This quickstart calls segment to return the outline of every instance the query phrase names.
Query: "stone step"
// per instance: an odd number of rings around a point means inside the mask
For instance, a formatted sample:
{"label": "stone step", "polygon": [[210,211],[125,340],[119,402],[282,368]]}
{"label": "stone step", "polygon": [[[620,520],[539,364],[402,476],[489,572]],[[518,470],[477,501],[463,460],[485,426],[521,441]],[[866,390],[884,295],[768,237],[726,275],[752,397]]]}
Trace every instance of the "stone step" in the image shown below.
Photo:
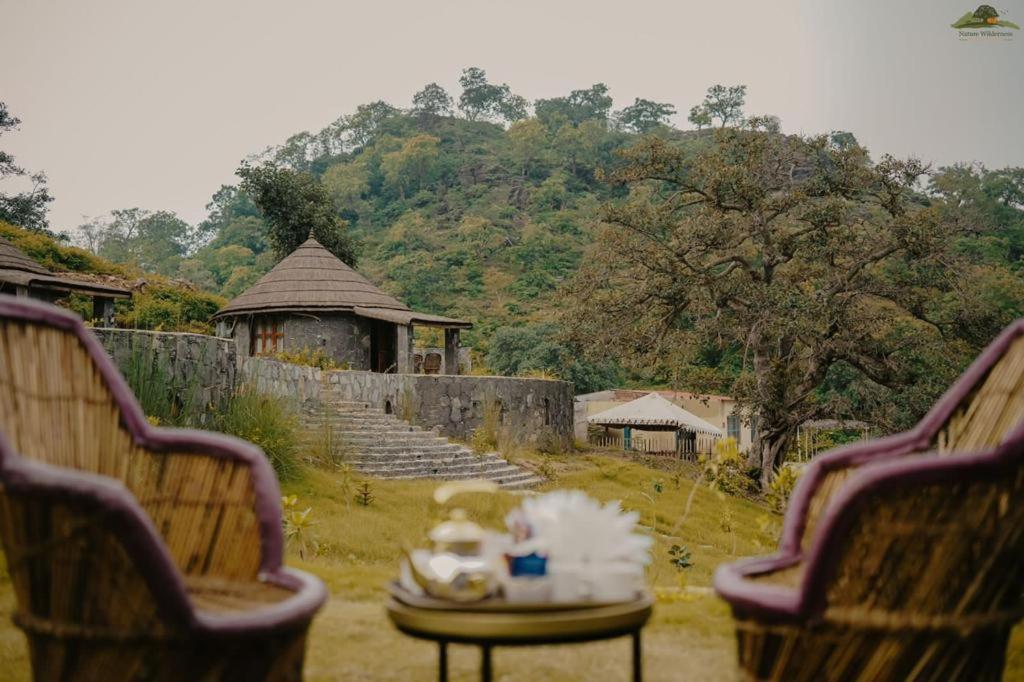
{"label": "stone step", "polygon": [[362,474],[392,479],[428,478],[457,480],[484,478],[497,481],[504,489],[519,489],[534,486],[544,481],[531,471],[510,463],[494,453],[478,455],[466,446],[450,442],[433,431],[409,424],[395,414],[385,413],[382,407],[364,402],[345,399],[335,395],[328,384],[322,391],[318,405],[306,405],[300,414],[301,440],[308,445],[322,445],[328,437],[344,452],[344,460]]}
{"label": "stone step", "polygon": [[[507,490],[519,490],[533,487],[544,482],[540,477],[527,473],[525,474],[515,474],[507,476],[493,477],[483,477],[489,480],[493,480],[497,482],[500,488]],[[430,476],[418,475],[402,475],[384,475],[375,477],[392,480],[411,480],[425,478],[445,480],[469,480],[481,477],[473,474],[459,474]]]}
{"label": "stone step", "polygon": [[473,453],[459,445],[447,444],[414,444],[412,445],[382,445],[362,446],[357,448],[353,448],[363,453],[379,455],[386,455],[399,454],[413,450],[419,453],[434,453],[439,455],[460,453],[469,454]]}
{"label": "stone step", "polygon": [[[437,435],[432,431],[425,431],[420,427],[408,425],[400,425],[396,424],[380,429],[361,429],[330,427],[329,431],[335,435],[339,435],[343,437],[353,437],[378,435],[383,436],[402,434],[423,433],[432,437]],[[322,425],[305,425],[300,423],[300,427],[303,431],[312,432],[327,432],[328,428]]]}
{"label": "stone step", "polygon": [[316,414],[308,413],[301,413],[299,416],[301,421],[320,424],[326,423],[333,424],[373,425],[396,424],[396,423],[407,424],[405,421],[391,415],[374,415],[370,414],[360,415]]}
{"label": "stone step", "polygon": [[[445,439],[429,436],[418,437],[406,434],[394,434],[385,438],[377,437],[368,438],[348,437],[341,437],[334,433],[333,440],[355,449],[372,448],[382,446],[386,447],[403,446],[413,447],[418,446],[447,446],[453,444]],[[307,442],[321,442],[326,439],[325,434],[318,432],[302,432],[299,437]]]}
{"label": "stone step", "polygon": [[434,465],[427,463],[417,463],[394,466],[360,466],[353,464],[356,469],[364,474],[384,477],[409,476],[417,476],[436,477],[440,476],[485,477],[491,479],[507,477],[523,473],[522,469],[506,463],[502,466],[489,467],[477,464],[454,464],[438,463]]}
{"label": "stone step", "polygon": [[511,465],[506,461],[499,458],[482,460],[473,455],[457,455],[450,457],[440,457],[428,454],[407,453],[387,458],[378,458],[362,456],[355,456],[346,458],[346,462],[356,467],[375,468],[398,468],[412,466],[424,466],[428,467],[443,466],[476,467],[483,469],[505,468]]}

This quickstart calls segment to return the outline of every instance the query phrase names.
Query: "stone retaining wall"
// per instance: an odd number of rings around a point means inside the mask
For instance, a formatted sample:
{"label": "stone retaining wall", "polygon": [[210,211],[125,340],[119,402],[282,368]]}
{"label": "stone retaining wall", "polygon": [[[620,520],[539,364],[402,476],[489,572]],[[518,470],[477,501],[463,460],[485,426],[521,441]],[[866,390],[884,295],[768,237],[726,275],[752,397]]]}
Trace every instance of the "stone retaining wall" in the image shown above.
{"label": "stone retaining wall", "polygon": [[241,382],[253,385],[259,392],[286,398],[301,406],[316,406],[326,389],[332,398],[366,403],[384,409],[425,428],[435,428],[448,437],[467,439],[485,422],[489,408],[498,430],[515,442],[570,447],[573,441],[573,389],[570,383],[543,379],[454,375],[383,374],[366,371],[329,371],[256,357],[237,358],[234,340],[197,334],[99,328],[92,330],[130,383],[136,383],[131,375],[145,372],[147,377],[159,376],[184,417],[183,422],[199,425],[208,424],[210,414],[224,404]]}
{"label": "stone retaining wall", "polygon": [[184,411],[181,422],[199,425],[207,424],[212,411],[224,405],[233,392],[236,380],[237,362],[233,340],[199,334],[160,332],[107,328],[96,328],[91,330],[100,341],[123,375],[135,386],[142,379],[164,383],[169,393],[168,399],[174,402],[176,409]]}
{"label": "stone retaining wall", "polygon": [[308,406],[319,402],[325,390],[337,399],[363,402],[382,408],[425,428],[436,428],[446,436],[467,440],[483,423],[489,406],[498,423],[498,428],[515,442],[534,443],[550,440],[565,448],[571,446],[573,438],[573,387],[568,382],[539,379],[479,376],[388,374],[360,371],[328,371],[260,358],[248,357],[241,360],[240,380],[251,384],[260,392],[294,399]]}

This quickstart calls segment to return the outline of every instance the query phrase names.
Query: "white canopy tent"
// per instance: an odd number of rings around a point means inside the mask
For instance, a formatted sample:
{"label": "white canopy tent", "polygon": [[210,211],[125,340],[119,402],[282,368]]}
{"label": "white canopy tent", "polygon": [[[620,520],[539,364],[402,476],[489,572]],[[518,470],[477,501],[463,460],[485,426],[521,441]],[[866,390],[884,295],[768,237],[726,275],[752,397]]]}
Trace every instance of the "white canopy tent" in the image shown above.
{"label": "white canopy tent", "polygon": [[722,430],[661,396],[653,392],[645,396],[588,417],[587,422],[593,425],[623,429],[623,447],[627,450],[631,449],[633,428],[646,431],[673,431],[677,433],[676,443],[677,451],[681,454],[709,451],[715,440],[723,436]]}

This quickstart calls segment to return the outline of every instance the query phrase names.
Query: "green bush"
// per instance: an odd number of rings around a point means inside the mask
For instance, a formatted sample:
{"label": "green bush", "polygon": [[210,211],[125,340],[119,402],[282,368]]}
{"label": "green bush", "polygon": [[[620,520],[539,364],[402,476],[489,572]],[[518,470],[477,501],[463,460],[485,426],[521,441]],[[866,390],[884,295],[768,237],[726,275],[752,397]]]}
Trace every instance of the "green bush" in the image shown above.
{"label": "green bush", "polygon": [[757,482],[745,463],[734,438],[725,438],[718,441],[715,445],[715,452],[710,456],[703,456],[697,461],[702,469],[702,478],[710,484],[712,488],[728,494],[749,496],[755,494],[758,489]]}
{"label": "green bush", "polygon": [[128,274],[123,266],[112,263],[81,248],[63,245],[48,236],[19,228],[0,220],[0,235],[41,265],[56,272],[65,271],[124,276]]}
{"label": "green bush", "polygon": [[780,513],[784,512],[788,504],[789,499],[799,478],[800,474],[795,466],[785,465],[776,473],[770,484],[766,495],[766,499],[773,509]]}
{"label": "green bush", "polygon": [[218,426],[221,431],[251,442],[263,449],[280,480],[289,480],[297,477],[300,467],[298,453],[298,417],[285,401],[279,398],[260,394],[250,387],[243,386],[232,397],[220,418]]}
{"label": "green bush", "polygon": [[131,300],[117,302],[118,313],[117,320],[119,326],[162,331],[205,333],[212,333],[213,328],[209,321],[211,316],[218,311],[226,301],[219,296],[166,283],[159,282],[150,284],[134,294]]}

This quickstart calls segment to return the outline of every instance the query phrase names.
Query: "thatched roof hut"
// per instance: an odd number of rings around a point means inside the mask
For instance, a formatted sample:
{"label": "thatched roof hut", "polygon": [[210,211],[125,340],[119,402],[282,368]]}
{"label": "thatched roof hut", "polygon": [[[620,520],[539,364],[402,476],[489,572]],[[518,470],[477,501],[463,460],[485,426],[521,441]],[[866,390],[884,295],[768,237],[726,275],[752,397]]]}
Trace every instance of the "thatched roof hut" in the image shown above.
{"label": "thatched roof hut", "polygon": [[337,361],[354,369],[407,372],[412,371],[412,326],[417,325],[440,327],[446,330],[446,373],[457,373],[458,330],[472,327],[470,322],[415,311],[381,290],[325,248],[311,236],[252,286],[230,302],[214,316],[221,334],[234,336],[239,342],[239,350],[245,354],[256,355],[319,349]]}
{"label": "thatched roof hut", "polygon": [[129,290],[80,279],[52,272],[32,259],[6,239],[0,236],[0,293],[10,294],[52,301],[71,293],[77,293],[92,297],[94,302],[93,317],[108,326],[113,324],[113,300],[119,298],[128,298],[132,295]]}

